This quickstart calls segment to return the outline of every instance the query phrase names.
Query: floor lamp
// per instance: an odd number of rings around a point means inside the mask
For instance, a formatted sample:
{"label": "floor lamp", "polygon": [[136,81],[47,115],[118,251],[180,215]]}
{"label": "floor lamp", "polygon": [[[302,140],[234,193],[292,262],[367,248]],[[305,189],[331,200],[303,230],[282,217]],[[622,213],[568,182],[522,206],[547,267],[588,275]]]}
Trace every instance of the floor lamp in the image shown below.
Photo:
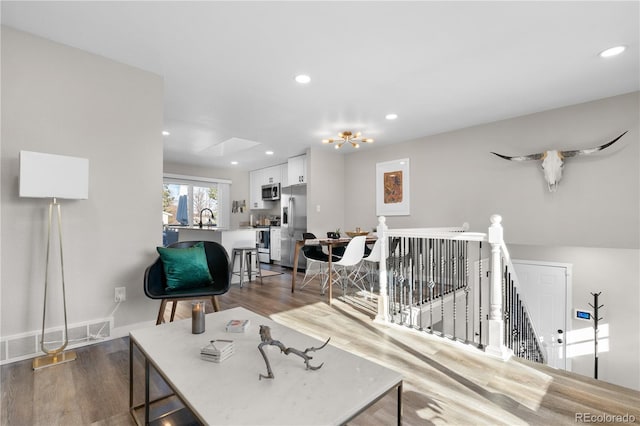
{"label": "floor lamp", "polygon": [[[45,266],[44,298],[42,322],[42,332],[40,338],[40,347],[46,355],[33,359],[33,370],[77,359],[74,351],[64,351],[68,344],[68,330],[64,270],[61,207],[57,199],[88,199],[88,159],[26,151],[20,151],[20,184],[19,193],[20,197],[41,198],[47,198],[51,199],[49,206]],[[54,348],[47,348],[45,340],[47,301],[49,286],[50,253],[54,216],[57,222],[60,257],[60,266],[62,298],[64,318],[64,336],[61,346]]]}

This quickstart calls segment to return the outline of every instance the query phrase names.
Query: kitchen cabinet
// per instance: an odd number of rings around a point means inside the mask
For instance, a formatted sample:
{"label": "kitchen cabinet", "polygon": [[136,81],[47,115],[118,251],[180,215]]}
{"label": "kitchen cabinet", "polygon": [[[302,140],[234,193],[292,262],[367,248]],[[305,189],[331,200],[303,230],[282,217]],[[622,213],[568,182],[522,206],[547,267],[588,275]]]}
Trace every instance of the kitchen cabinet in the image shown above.
{"label": "kitchen cabinet", "polygon": [[265,205],[265,201],[262,200],[262,185],[265,184],[264,180],[266,175],[264,171],[266,169],[258,169],[260,170],[251,171],[249,175],[250,195],[249,197],[250,201],[250,209],[265,209],[271,206]]}
{"label": "kitchen cabinet", "polygon": [[270,184],[279,183],[282,185],[283,173],[286,169],[286,165],[282,165],[279,165],[251,171],[249,176],[250,194],[250,209],[269,209],[273,207],[275,202],[273,201],[262,201],[262,186]]}
{"label": "kitchen cabinet", "polygon": [[307,170],[307,156],[302,154],[301,156],[293,157],[288,159],[288,185],[294,185],[304,183],[308,183]]}
{"label": "kitchen cabinet", "polygon": [[272,261],[281,261],[281,229],[272,227],[270,230],[270,257]]}
{"label": "kitchen cabinet", "polygon": [[281,170],[281,174],[282,178],[281,183],[281,188],[284,187],[289,186],[288,175],[288,165],[289,164],[285,163],[281,165],[280,164]]}
{"label": "kitchen cabinet", "polygon": [[280,165],[276,166],[270,167],[262,169],[263,173],[263,177],[264,185],[268,184],[281,183],[282,179],[282,169]]}

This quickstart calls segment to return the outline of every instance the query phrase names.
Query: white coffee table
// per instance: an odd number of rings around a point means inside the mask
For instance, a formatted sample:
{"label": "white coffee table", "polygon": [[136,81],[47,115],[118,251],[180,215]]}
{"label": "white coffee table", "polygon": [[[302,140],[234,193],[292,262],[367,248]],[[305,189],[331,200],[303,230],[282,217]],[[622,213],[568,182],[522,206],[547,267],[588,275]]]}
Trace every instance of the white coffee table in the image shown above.
{"label": "white coffee table", "polygon": [[[202,424],[235,425],[339,425],[348,422],[392,390],[397,389],[397,422],[401,425],[402,376],[393,370],[329,345],[319,351],[310,353],[313,358],[311,365],[325,364],[320,370],[306,370],[303,359],[293,354],[285,355],[275,346],[265,346],[275,378],[259,380],[259,374],[267,374],[265,363],[258,349],[260,325],[268,325],[271,329],[272,337],[287,346],[302,350],[312,346],[319,347],[323,342],[279,324],[243,308],[236,308],[206,315],[206,332],[195,336],[191,331],[191,319],[130,331],[130,409],[136,422],[133,388],[134,383],[133,352],[135,348],[141,352],[145,361],[145,424],[149,424],[150,383],[149,379],[150,367],[154,368],[182,402]],[[200,349],[214,339],[233,339],[235,348],[235,354],[220,364],[201,360]],[[225,325],[229,319],[249,319],[251,324],[246,333],[225,333]]]}

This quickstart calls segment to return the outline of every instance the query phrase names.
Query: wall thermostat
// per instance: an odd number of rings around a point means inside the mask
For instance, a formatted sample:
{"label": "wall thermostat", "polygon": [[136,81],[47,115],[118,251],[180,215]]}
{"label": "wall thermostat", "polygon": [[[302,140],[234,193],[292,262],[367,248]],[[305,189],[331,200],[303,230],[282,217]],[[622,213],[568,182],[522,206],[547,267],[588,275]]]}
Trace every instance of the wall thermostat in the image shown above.
{"label": "wall thermostat", "polygon": [[590,321],[594,318],[592,312],[584,310],[576,309],[574,319],[582,320],[586,321]]}

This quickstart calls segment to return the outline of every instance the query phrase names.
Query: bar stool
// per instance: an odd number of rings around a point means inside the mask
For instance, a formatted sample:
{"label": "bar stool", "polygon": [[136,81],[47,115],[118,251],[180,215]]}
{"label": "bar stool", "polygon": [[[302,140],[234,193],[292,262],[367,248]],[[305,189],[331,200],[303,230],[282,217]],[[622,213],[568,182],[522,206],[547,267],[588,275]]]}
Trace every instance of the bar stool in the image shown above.
{"label": "bar stool", "polygon": [[[233,248],[232,253],[231,268],[232,266],[232,275],[237,275],[240,279],[240,286],[242,289],[245,272],[245,266],[246,264],[247,281],[251,281],[252,257],[255,257],[256,261],[257,274],[259,275],[261,284],[263,284],[261,271],[257,247],[239,247],[237,248]],[[238,255],[239,257],[240,267],[240,271],[235,271],[235,262]]]}

